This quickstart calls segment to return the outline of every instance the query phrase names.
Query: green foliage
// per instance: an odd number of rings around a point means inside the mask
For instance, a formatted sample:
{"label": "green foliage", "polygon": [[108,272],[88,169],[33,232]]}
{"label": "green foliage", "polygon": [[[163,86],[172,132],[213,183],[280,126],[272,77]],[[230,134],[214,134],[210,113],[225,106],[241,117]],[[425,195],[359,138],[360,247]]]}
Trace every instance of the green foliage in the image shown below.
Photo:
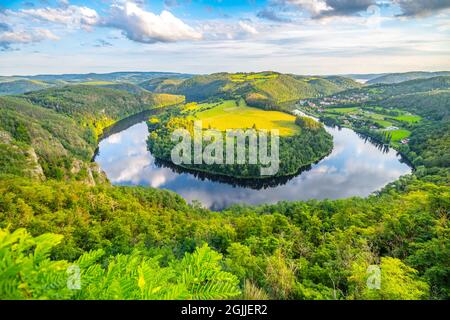
{"label": "green foliage", "polygon": [[139,86],[149,91],[154,92],[167,92],[174,88],[177,85],[181,84],[185,79],[175,78],[161,77],[163,78],[157,78],[145,81],[139,84]]}
{"label": "green foliage", "polygon": [[[10,97],[0,97],[0,130],[12,138],[9,147],[2,147],[14,151],[9,154],[22,154],[29,159],[27,166],[22,159],[17,158],[17,166],[25,166],[25,169],[34,170],[36,166],[40,166],[47,177],[60,178],[70,175],[70,163],[75,159],[89,161],[96,147],[96,136],[90,128],[81,127],[72,119],[53,111],[29,103],[22,99]],[[11,172],[10,166],[15,166],[7,161],[8,157],[6,154],[0,161],[0,172]],[[36,154],[37,159],[31,159],[30,152]]]}
{"label": "green foliage", "polygon": [[308,130],[314,130],[316,131],[324,127],[323,126],[320,122],[319,122],[309,117],[298,116],[295,121],[296,124],[302,128]]}
{"label": "green foliage", "polygon": [[376,100],[385,99],[407,94],[414,94],[430,92],[434,90],[446,90],[450,88],[450,76],[442,76],[426,79],[419,79],[392,84],[376,84],[371,86],[363,87],[358,89],[354,89],[340,93],[340,95],[347,95],[350,93],[366,93],[372,98]]}
{"label": "green foliage", "polygon": [[63,236],[47,233],[37,237],[32,237],[23,229],[18,229],[11,234],[8,230],[0,229],[0,299],[75,299],[79,300],[98,299],[153,299],[223,299],[235,297],[240,294],[237,277],[222,270],[220,263],[222,256],[205,245],[199,248],[193,254],[186,254],[182,260],[175,260],[165,267],[160,267],[159,257],[147,257],[137,250],[128,256],[121,254],[103,259],[102,263],[97,262],[104,256],[103,250],[92,251],[84,254],[72,263],[62,260],[54,260],[49,257],[50,251],[61,242]]}
{"label": "green foliage", "polygon": [[62,236],[51,234],[44,234],[38,237],[33,238],[23,229],[18,229],[12,234],[7,230],[0,229],[0,299],[68,299],[71,294],[66,285],[66,274],[67,262],[63,261],[51,261],[48,257],[49,251],[62,240]]}
{"label": "green foliage", "polygon": [[9,95],[20,94],[33,91],[41,90],[47,88],[51,86],[51,84],[39,81],[20,79],[21,80],[16,80],[4,82],[0,82],[0,95]]}
{"label": "green foliage", "polygon": [[417,72],[395,73],[391,73],[372,79],[367,82],[369,84],[381,84],[379,83],[388,84],[392,84],[407,81],[419,79],[426,79],[441,76],[450,76],[450,72],[444,72]]}
{"label": "green foliage", "polygon": [[[389,143],[406,157],[417,169],[415,175],[427,181],[438,183],[448,183],[450,176],[450,161],[449,157],[450,143],[449,125],[450,109],[450,76],[408,81],[392,85],[386,84],[375,85],[340,93],[335,96],[341,99],[348,98],[355,94],[367,96],[367,100],[362,105],[358,102],[340,105],[336,108],[327,108],[324,113],[315,115],[320,116],[321,120],[330,125],[349,125],[349,118],[351,122],[350,126],[358,132],[373,138],[382,143]],[[386,127],[392,125],[397,126],[401,129],[387,132],[372,127]],[[341,116],[351,112],[358,117],[357,119]],[[409,141],[406,145],[400,143],[401,139],[409,137]]]}
{"label": "green foliage", "polygon": [[[172,265],[170,261],[182,260],[185,255],[208,243],[210,247],[224,255],[223,265],[225,270],[237,276],[244,294],[267,296],[273,299],[353,299],[371,298],[361,294],[362,278],[357,286],[353,280],[355,261],[361,268],[387,257],[400,259],[402,263],[418,272],[401,267],[413,284],[426,282],[431,290],[421,286],[405,286],[403,297],[409,292],[412,298],[446,298],[450,289],[448,264],[450,253],[448,245],[449,223],[446,217],[450,204],[450,189],[416,181],[390,187],[379,196],[332,201],[287,202],[257,207],[234,207],[217,214],[188,204],[175,193],[155,189],[103,186],[89,187],[82,183],[49,181],[42,183],[16,178],[3,177],[0,181],[0,227],[25,228],[34,236],[49,232],[65,235],[60,244],[51,250],[51,258],[75,262],[87,252],[100,250],[104,253],[100,274],[107,274],[110,267],[122,275],[119,283],[102,278],[91,282],[84,298],[112,297],[116,294],[123,299],[126,279],[134,275],[137,283],[138,269],[127,269],[126,265],[155,264],[154,257],[161,256],[157,260],[161,268],[149,278],[170,277],[164,268],[173,267],[178,279],[186,279],[182,284],[190,294],[203,294],[193,279],[211,279],[228,279],[225,283],[234,283],[231,278],[223,277],[215,266],[212,273],[196,274],[205,268],[218,261],[218,255],[212,252],[207,258],[199,253],[198,260],[183,277],[180,269],[186,270],[184,263],[191,265],[193,257],[186,259],[181,268]],[[388,298],[397,292],[395,288],[377,298]],[[146,281],[153,291],[161,282]],[[210,292],[215,292],[222,286],[218,284]],[[412,288],[421,288],[418,295]],[[164,294],[175,294],[164,290]],[[139,292],[132,298],[139,298]]]}
{"label": "green foliage", "polygon": [[404,264],[401,260],[388,257],[381,258],[379,281],[380,288],[372,288],[366,285],[370,281],[369,277],[374,275],[367,272],[368,268],[368,264],[359,265],[355,263],[353,267],[352,275],[350,277],[350,283],[358,287],[354,289],[355,295],[351,297],[354,299],[381,300],[419,300],[425,298],[428,293],[429,287],[425,281],[421,280],[417,277],[417,271],[410,267]]}
{"label": "green foliage", "polygon": [[[140,112],[161,106],[167,105],[163,99],[159,96],[155,97],[152,93],[143,90],[131,93],[125,90],[113,89],[87,85],[73,85],[60,88],[55,88],[27,94],[24,96],[27,100],[37,105],[54,110],[58,112],[75,118],[81,125],[93,127],[96,133],[100,134],[103,129],[116,121]],[[175,101],[175,104],[179,102]]]}
{"label": "green foliage", "polygon": [[[384,113],[390,123],[406,111],[423,118],[418,122],[404,121],[403,127],[411,132],[410,143],[397,148],[417,165],[414,174],[400,179],[369,198],[280,203],[255,207],[234,206],[219,213],[206,210],[195,204],[189,206],[180,196],[167,191],[138,187],[115,187],[108,184],[89,185],[81,178],[87,175],[88,163],[96,146],[97,130],[110,122],[151,107],[156,96],[146,92],[133,96],[125,90],[79,86],[47,90],[20,97],[1,97],[0,102],[0,227],[0,287],[0,299],[224,299],[237,297],[251,299],[446,299],[450,297],[449,267],[450,255],[448,214],[450,209],[449,164],[449,105],[448,80],[443,77],[393,85],[379,85],[356,90],[370,94],[369,102],[360,108]],[[214,95],[246,97],[249,93],[268,103],[266,108],[281,107],[274,102],[289,99],[287,90],[293,82],[303,82],[292,94],[325,94],[327,81],[343,86],[354,86],[341,77],[311,78],[264,73],[250,74],[200,76],[181,82],[160,84],[174,90],[190,92],[192,98]],[[326,149],[326,139],[317,131],[304,129],[306,140],[285,140],[292,149],[300,150],[304,158],[288,153],[280,154],[281,159],[295,159],[286,168],[295,168],[298,162],[313,159],[315,152],[310,146]],[[163,130],[190,125],[190,120],[167,111],[160,117],[161,121],[148,123],[156,133],[155,141],[166,134]],[[81,290],[67,289],[67,268],[73,265],[80,267]],[[368,265],[379,265],[382,278],[380,290],[368,289]],[[38,171],[37,163],[48,177],[47,181],[27,178]],[[153,145],[163,155],[168,145],[162,140]],[[279,94],[266,85],[269,80],[280,89]],[[80,168],[71,180],[69,173],[76,167]],[[316,88],[311,92],[300,88]],[[191,105],[195,112],[200,105]]]}
{"label": "green foliage", "polygon": [[330,94],[344,90],[361,86],[349,79],[345,79],[338,77],[317,78],[311,79],[290,75],[280,74],[272,72],[265,72],[261,73],[239,73],[235,74],[219,73],[208,75],[195,76],[180,83],[173,83],[167,84],[163,82],[145,86],[151,91],[172,93],[184,95],[188,101],[200,101],[208,99],[219,99],[217,98],[229,99],[238,98],[247,96],[247,103],[252,106],[262,107],[257,103],[262,103],[262,99],[255,99],[254,94],[259,94],[266,97],[269,101],[263,103],[265,107],[275,107],[280,103],[293,101],[304,98],[316,97],[325,94]]}

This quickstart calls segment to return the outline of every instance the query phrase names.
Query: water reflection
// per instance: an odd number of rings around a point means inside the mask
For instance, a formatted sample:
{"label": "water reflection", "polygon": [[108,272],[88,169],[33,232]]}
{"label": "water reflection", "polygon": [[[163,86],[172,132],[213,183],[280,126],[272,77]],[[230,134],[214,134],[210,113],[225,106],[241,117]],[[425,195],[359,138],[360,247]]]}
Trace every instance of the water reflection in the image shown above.
{"label": "water reflection", "polygon": [[382,148],[359,136],[351,130],[327,127],[327,131],[334,136],[334,149],[329,156],[308,168],[299,175],[282,179],[267,180],[263,183],[248,181],[244,182],[227,178],[213,177],[203,174],[193,174],[156,160],[147,149],[146,142],[148,131],[145,122],[140,122],[119,132],[115,131],[101,141],[95,160],[103,169],[112,183],[120,185],[145,185],[175,191],[189,201],[197,200],[207,207],[217,211],[236,203],[256,204],[265,203],[273,203],[283,200],[334,199],[355,196],[366,196],[412,170],[403,162],[395,150]]}

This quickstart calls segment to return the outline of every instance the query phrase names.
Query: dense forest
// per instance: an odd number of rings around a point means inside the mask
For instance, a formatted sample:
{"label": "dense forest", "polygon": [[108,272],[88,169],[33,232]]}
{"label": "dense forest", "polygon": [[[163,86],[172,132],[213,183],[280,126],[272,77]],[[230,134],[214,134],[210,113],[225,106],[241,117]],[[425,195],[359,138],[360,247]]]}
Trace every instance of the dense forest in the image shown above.
{"label": "dense forest", "polygon": [[154,85],[145,87],[151,89],[156,92],[160,92],[184,95],[187,101],[200,101],[212,98],[234,99],[243,97],[247,100],[251,101],[248,97],[253,94],[258,94],[263,97],[267,102],[274,106],[284,102],[294,101],[300,99],[309,98],[336,93],[344,90],[361,87],[358,83],[352,80],[340,77],[303,77],[273,72],[262,72],[260,73],[219,73],[208,75],[195,76],[180,82],[177,80],[169,82],[165,80],[161,83],[155,83],[156,79],[152,81]]}
{"label": "dense forest", "polygon": [[[449,228],[450,189],[449,182],[449,113],[448,92],[443,87],[446,81],[438,78],[423,85],[429,88],[433,82],[439,90],[414,92],[420,85],[401,84],[390,90],[386,84],[383,93],[376,101],[379,108],[394,106],[422,116],[423,120],[413,127],[410,142],[402,151],[416,166],[416,172],[402,178],[367,198],[279,203],[259,206],[233,206],[221,212],[213,212],[196,203],[188,204],[175,193],[151,188],[112,186],[90,160],[96,146],[103,116],[111,123],[129,115],[157,106],[151,93],[135,96],[123,90],[85,86],[71,86],[0,99],[0,299],[336,299],[448,299],[450,295],[449,263],[450,259]],[[379,265],[383,284],[376,290],[367,287],[369,265]],[[306,119],[298,119],[300,125],[311,125]],[[389,95],[386,91],[400,92],[405,89],[404,94]],[[380,90],[378,84],[366,90]],[[73,288],[66,286],[73,279]]]}

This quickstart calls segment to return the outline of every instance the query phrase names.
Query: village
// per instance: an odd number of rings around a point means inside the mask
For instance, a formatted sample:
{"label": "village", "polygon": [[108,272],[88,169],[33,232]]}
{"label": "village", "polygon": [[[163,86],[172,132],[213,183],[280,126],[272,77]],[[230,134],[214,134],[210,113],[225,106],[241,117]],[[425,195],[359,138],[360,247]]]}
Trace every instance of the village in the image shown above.
{"label": "village", "polygon": [[410,141],[409,137],[411,133],[409,129],[422,119],[420,117],[404,111],[392,108],[388,109],[374,106],[368,104],[370,96],[366,93],[353,92],[340,95],[335,95],[328,97],[298,100],[295,105],[292,114],[299,116],[312,116],[319,119],[324,123],[331,126],[347,127],[366,134],[393,145],[408,145]]}

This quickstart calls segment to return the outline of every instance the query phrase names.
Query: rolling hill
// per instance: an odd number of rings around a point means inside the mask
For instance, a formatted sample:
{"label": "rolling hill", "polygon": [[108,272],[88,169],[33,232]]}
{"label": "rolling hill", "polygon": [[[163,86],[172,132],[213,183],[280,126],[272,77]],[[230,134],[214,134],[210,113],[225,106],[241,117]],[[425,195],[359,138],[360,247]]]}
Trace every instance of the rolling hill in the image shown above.
{"label": "rolling hill", "polygon": [[184,95],[188,101],[200,101],[214,98],[233,99],[244,97],[249,104],[261,107],[273,107],[280,104],[286,103],[300,99],[322,96],[342,91],[347,89],[360,87],[360,85],[353,80],[340,77],[306,77],[270,72],[262,72],[260,73],[238,73],[234,74],[224,73],[218,73],[209,75],[195,76],[179,83],[173,82],[168,83],[166,78],[158,83],[156,79],[152,82],[146,84],[148,89],[157,92],[163,92]]}
{"label": "rolling hill", "polygon": [[82,179],[89,184],[95,184],[95,180],[103,177],[95,164],[90,163],[96,147],[98,135],[109,125],[128,116],[147,110],[177,104],[184,101],[184,97],[167,94],[154,94],[142,89],[134,94],[126,91],[108,88],[103,88],[93,85],[71,85],[63,87],[52,88],[21,95],[0,97],[0,158],[0,174],[14,174],[30,177],[37,177],[41,179],[50,178],[70,177]]}
{"label": "rolling hill", "polygon": [[40,90],[51,87],[53,85],[42,81],[34,80],[21,79],[17,80],[2,82],[0,82],[0,95],[9,95],[20,94],[28,92]]}
{"label": "rolling hill", "polygon": [[145,81],[139,84],[139,86],[149,91],[156,92],[162,92],[167,91],[176,86],[177,85],[181,84],[185,79],[180,78],[160,77],[162,78],[156,78]]}
{"label": "rolling hill", "polygon": [[412,80],[394,84],[377,84],[366,86],[356,89],[352,89],[338,93],[337,96],[341,98],[350,97],[356,95],[366,95],[369,100],[373,99],[378,100],[389,98],[400,95],[415,94],[423,92],[429,92],[435,90],[445,90],[450,89],[450,76],[440,76],[440,77]]}
{"label": "rolling hill", "polygon": [[0,97],[0,135],[3,139],[0,143],[0,173],[15,174],[41,178],[39,179],[61,177],[70,171],[70,166],[74,159],[88,161],[94,152],[96,145],[96,139],[89,127],[81,127],[71,118],[54,110],[43,108],[18,97]]}
{"label": "rolling hill", "polygon": [[397,73],[393,73],[382,75],[378,77],[369,80],[366,84],[394,84],[411,80],[432,78],[442,76],[450,76],[450,71],[443,71],[441,72],[417,72]]}
{"label": "rolling hill", "polygon": [[184,97],[167,94],[155,94],[142,90],[139,92],[131,93],[125,90],[106,88],[90,85],[71,85],[60,88],[53,88],[36,92],[25,94],[23,98],[34,104],[68,115],[85,125],[93,127],[98,135],[106,127],[115,121],[140,112],[154,108],[166,106],[184,102]]}
{"label": "rolling hill", "polygon": [[49,81],[78,82],[99,81],[122,82],[139,83],[150,79],[164,77],[179,78],[177,77],[183,78],[190,77],[190,75],[186,74],[173,73],[169,72],[115,72],[111,73],[99,73],[77,74],[42,75],[18,76],[14,76],[15,79],[23,79],[32,80]]}

